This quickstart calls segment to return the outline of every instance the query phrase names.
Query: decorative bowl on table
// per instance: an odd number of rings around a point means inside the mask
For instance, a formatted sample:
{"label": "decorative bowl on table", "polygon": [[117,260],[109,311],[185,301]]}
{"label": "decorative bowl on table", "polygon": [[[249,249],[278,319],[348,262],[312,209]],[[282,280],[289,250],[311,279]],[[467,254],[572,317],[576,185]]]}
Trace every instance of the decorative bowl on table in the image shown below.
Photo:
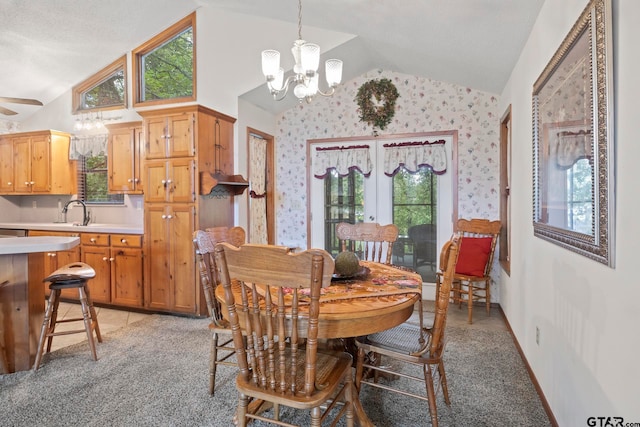
{"label": "decorative bowl on table", "polygon": [[367,276],[370,272],[369,268],[364,266],[360,266],[360,268],[356,273],[349,275],[343,275],[338,273],[334,273],[331,280],[335,282],[336,281],[340,281],[353,280],[363,278]]}

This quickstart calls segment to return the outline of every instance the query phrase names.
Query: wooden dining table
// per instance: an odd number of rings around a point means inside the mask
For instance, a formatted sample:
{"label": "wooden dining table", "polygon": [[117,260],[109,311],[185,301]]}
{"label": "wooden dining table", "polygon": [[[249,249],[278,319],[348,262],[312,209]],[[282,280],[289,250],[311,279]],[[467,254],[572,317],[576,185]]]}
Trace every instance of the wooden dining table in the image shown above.
{"label": "wooden dining table", "polygon": [[[320,299],[320,310],[318,322],[318,338],[330,340],[335,339],[347,339],[375,333],[398,326],[409,318],[413,312],[415,303],[421,299],[422,279],[419,274],[393,266],[374,262],[360,261],[361,268],[359,274],[348,278],[336,276],[329,287],[323,288]],[[373,426],[356,395],[354,402],[356,420],[360,426]],[[221,302],[223,316],[228,317],[228,312],[224,301],[224,291],[221,285],[216,288],[216,298]],[[299,330],[300,334],[305,334],[304,325]],[[345,344],[347,351],[349,346]]]}

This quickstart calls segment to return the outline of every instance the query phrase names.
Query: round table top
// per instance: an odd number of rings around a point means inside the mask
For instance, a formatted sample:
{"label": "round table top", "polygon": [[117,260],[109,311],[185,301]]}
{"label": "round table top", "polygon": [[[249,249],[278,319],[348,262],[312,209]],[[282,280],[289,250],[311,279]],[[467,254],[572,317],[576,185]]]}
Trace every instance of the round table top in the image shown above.
{"label": "round table top", "polygon": [[[371,334],[395,327],[401,324],[409,318],[413,312],[415,303],[421,298],[421,287],[422,281],[419,275],[382,264],[372,263],[365,263],[372,271],[365,277],[332,284],[329,298],[325,302],[321,296],[318,330],[318,338],[330,339],[335,338],[347,338]],[[379,283],[382,278],[395,277],[402,281],[411,280],[418,281],[420,286],[409,289],[399,289],[390,292],[388,288],[380,287]],[[228,312],[224,302],[224,289],[219,285],[216,289],[216,298],[221,302],[223,317],[228,318]],[[351,292],[351,288],[366,287],[370,292],[355,293]],[[374,294],[377,288],[381,288],[380,295]]]}

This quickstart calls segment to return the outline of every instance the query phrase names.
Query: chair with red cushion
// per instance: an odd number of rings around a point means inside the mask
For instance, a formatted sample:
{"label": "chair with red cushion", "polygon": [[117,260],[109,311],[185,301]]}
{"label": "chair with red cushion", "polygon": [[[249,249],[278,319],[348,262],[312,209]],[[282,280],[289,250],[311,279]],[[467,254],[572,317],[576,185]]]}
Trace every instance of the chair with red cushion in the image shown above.
{"label": "chair with red cushion", "polygon": [[[491,276],[494,254],[501,226],[501,221],[490,221],[486,219],[459,219],[455,230],[461,234],[460,250],[453,284],[451,289],[453,301],[460,306],[466,301],[468,309],[468,323],[472,323],[473,302],[485,300],[486,312],[490,314],[491,290]],[[436,296],[439,291],[440,283],[442,279],[442,269],[436,276]]]}

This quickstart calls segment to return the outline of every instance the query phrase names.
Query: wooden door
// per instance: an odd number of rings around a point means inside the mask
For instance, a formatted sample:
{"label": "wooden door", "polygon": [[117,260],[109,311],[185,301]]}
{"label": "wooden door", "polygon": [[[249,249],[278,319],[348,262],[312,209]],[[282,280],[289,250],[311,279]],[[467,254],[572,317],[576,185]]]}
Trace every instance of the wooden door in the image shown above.
{"label": "wooden door", "polygon": [[111,263],[111,302],[114,304],[138,307],[143,307],[143,273],[142,248],[129,248],[111,247],[111,257],[113,261]]}
{"label": "wooden door", "polygon": [[109,247],[103,246],[90,246],[82,245],[82,261],[89,265],[95,270],[96,274],[94,278],[88,281],[91,299],[95,302],[111,303],[110,289],[111,277],[111,260]]}
{"label": "wooden door", "polygon": [[13,139],[14,160],[14,189],[16,193],[31,193],[31,152],[30,137],[19,137]]}
{"label": "wooden door", "polygon": [[134,165],[136,160],[136,156],[134,144],[134,130],[129,128],[111,129],[110,134],[107,159],[109,175],[108,180],[109,192],[118,193],[128,193],[136,190]]}
{"label": "wooden door", "polygon": [[137,194],[142,194],[144,191],[143,166],[143,161],[145,157],[145,153],[144,132],[142,126],[138,126],[133,129],[134,137],[134,155],[135,159],[134,164],[134,171],[135,189]]}
{"label": "wooden door", "polygon": [[195,201],[195,164],[193,159],[175,159],[167,162],[168,173],[167,171],[168,180],[167,185],[168,197],[168,201],[174,203],[191,203]]}
{"label": "wooden door", "polygon": [[38,135],[31,137],[31,192],[36,193],[51,193],[51,140],[49,135]]}
{"label": "wooden door", "polygon": [[168,116],[167,123],[168,134],[167,138],[168,146],[167,157],[190,157],[195,155],[194,133],[193,133],[195,117],[194,113],[185,113],[183,114]]}
{"label": "wooden door", "polygon": [[147,159],[158,159],[165,158],[167,154],[166,118],[164,116],[160,117],[152,117],[145,120],[145,126],[146,130],[145,135],[145,155]]}
{"label": "wooden door", "polygon": [[169,309],[171,304],[170,277],[170,255],[171,247],[169,237],[169,224],[167,219],[168,209],[165,205],[145,205],[145,233],[147,258],[145,264],[145,291],[144,295],[146,308],[153,309]]}
{"label": "wooden door", "polygon": [[0,193],[12,193],[14,190],[14,167],[13,144],[12,140],[9,138],[0,138]]}
{"label": "wooden door", "polygon": [[176,311],[188,313],[197,313],[197,282],[195,275],[195,259],[192,238],[195,227],[195,209],[194,205],[176,205],[172,207],[170,218],[168,218],[171,244],[169,259],[171,270],[170,275],[172,280],[173,290],[173,304],[172,308]]}
{"label": "wooden door", "polygon": [[161,203],[166,202],[168,197],[167,170],[167,161],[163,160],[153,160],[148,162],[147,160],[145,170],[146,170],[145,177],[146,187],[144,196],[145,202],[152,203]]}

